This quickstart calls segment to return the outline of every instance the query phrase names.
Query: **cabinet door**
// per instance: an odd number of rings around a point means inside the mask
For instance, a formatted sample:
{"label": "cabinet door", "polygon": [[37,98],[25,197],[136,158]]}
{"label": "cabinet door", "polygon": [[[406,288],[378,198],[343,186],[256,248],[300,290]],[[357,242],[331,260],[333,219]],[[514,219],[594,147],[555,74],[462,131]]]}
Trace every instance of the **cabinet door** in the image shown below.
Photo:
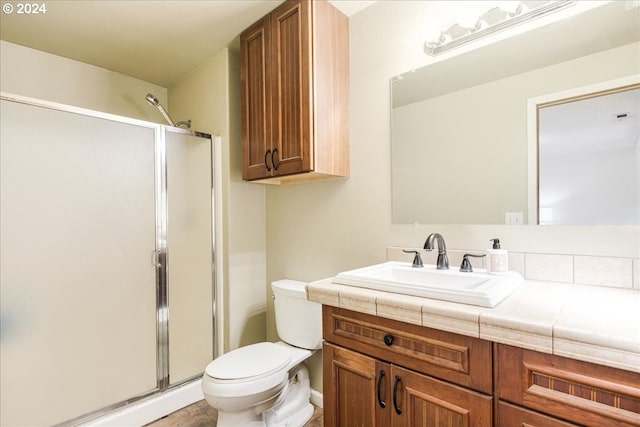
{"label": "cabinet door", "polygon": [[324,406],[324,427],[359,427],[390,426],[390,366],[373,358],[339,347],[325,343],[323,349],[323,384]]}
{"label": "cabinet door", "polygon": [[285,175],[309,171],[313,169],[312,158],[312,102],[311,67],[312,61],[311,38],[311,1],[289,0],[272,13],[272,51],[271,64],[273,76],[272,85],[272,152],[274,175]]}
{"label": "cabinet door", "polygon": [[272,175],[271,140],[271,105],[269,84],[271,76],[268,57],[270,50],[270,19],[266,17],[258,22],[241,34],[240,40],[241,46],[241,113],[243,153],[243,179],[250,180],[268,177]]}
{"label": "cabinet door", "polygon": [[392,366],[392,397],[391,401],[392,411],[392,427],[485,427],[492,425],[492,397],[475,392],[419,374],[396,366]]}

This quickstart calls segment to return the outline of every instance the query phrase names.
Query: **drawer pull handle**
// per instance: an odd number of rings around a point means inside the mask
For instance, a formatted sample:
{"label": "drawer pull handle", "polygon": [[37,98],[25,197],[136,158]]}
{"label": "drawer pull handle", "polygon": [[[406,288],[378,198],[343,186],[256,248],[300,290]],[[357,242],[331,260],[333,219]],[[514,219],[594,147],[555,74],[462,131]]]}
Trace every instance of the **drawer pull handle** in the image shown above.
{"label": "drawer pull handle", "polygon": [[402,415],[402,411],[397,402],[397,393],[398,385],[402,382],[401,378],[397,375],[396,374],[393,390],[393,403],[395,411],[398,415]]}
{"label": "drawer pull handle", "polygon": [[386,407],[386,403],[382,400],[381,395],[381,390],[382,380],[385,375],[385,374],[384,370],[380,370],[378,379],[377,384],[377,397],[378,403],[381,408],[385,408]]}
{"label": "drawer pull handle", "polygon": [[390,346],[392,345],[394,341],[394,337],[391,335],[385,335],[383,340],[385,345]]}

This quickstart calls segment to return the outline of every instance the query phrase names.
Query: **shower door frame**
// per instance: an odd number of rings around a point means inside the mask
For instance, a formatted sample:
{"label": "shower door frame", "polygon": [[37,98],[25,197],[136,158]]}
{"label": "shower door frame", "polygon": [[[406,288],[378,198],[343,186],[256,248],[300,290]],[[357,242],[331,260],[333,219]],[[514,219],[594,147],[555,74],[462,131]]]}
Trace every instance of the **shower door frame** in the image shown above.
{"label": "shower door frame", "polygon": [[209,139],[210,164],[211,212],[211,241],[212,331],[213,335],[211,352],[213,360],[217,355],[218,343],[218,331],[216,319],[218,300],[216,257],[216,228],[218,221],[216,214],[216,145],[220,145],[221,140],[219,136],[160,124],[118,115],[83,108],[0,91],[0,100],[111,121],[152,129],[154,133],[154,157],[155,217],[155,250],[153,256],[155,271],[156,317],[156,388],[131,397],[55,425],[56,426],[72,426],[79,425],[135,402],[167,391],[201,378],[203,371],[193,376],[174,383],[170,383],[169,361],[169,317],[167,236],[168,232],[168,206],[166,136],[167,132]]}
{"label": "shower door frame", "polygon": [[215,179],[215,156],[214,141],[218,141],[219,137],[204,133],[171,126],[154,124],[156,139],[156,181],[156,248],[155,253],[156,275],[157,354],[157,382],[158,392],[162,392],[200,378],[204,371],[178,382],[172,384],[170,380],[169,363],[169,303],[168,296],[169,284],[167,280],[169,267],[167,254],[168,218],[168,204],[166,142],[167,132],[209,139],[209,144],[211,171],[210,179],[211,191],[211,222],[212,302],[212,330],[214,334],[212,341],[212,358],[217,355],[216,324],[216,302],[217,298],[216,279],[216,264],[215,260],[216,250]]}

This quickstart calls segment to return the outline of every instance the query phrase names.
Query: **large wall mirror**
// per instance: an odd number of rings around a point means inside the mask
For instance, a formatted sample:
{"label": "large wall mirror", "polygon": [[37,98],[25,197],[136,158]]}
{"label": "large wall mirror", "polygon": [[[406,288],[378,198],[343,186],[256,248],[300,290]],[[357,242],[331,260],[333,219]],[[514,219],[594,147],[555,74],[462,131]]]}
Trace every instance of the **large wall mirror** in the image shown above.
{"label": "large wall mirror", "polygon": [[[543,198],[538,206],[538,179],[548,188],[549,176],[543,163],[538,176],[537,150],[530,151],[528,125],[530,100],[579,88],[640,75],[640,8],[630,8],[628,2],[612,2],[554,23],[465,53],[392,78],[392,136],[392,220],[397,224],[539,224],[561,223],[566,224],[621,224],[638,223],[638,208],[622,220],[605,215],[587,218],[566,216],[558,223],[539,215],[538,207],[547,208]],[[626,123],[637,130],[640,125],[638,112],[611,110],[610,115],[627,114]],[[572,171],[555,167],[555,185]],[[637,168],[626,176],[639,186]],[[631,151],[639,152],[637,136]],[[578,120],[573,126],[580,127],[586,122]],[[532,174],[536,185],[530,185]],[[567,107],[575,103],[562,103]]]}

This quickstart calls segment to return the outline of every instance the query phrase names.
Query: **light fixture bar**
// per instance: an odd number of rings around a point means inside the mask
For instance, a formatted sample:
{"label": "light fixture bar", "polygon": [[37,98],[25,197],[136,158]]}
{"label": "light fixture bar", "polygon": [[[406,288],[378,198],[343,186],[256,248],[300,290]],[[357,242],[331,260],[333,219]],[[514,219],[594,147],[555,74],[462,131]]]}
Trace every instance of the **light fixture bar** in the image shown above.
{"label": "light fixture bar", "polygon": [[[424,51],[426,55],[435,56],[468,43],[470,43],[484,37],[549,14],[574,5],[577,1],[562,0],[549,2],[520,14],[516,13],[513,17],[508,15],[503,21],[491,24],[483,28],[479,18],[474,28],[470,28],[462,27],[458,24],[450,27],[440,33],[439,41],[435,42],[427,41],[424,45]],[[456,38],[452,34],[450,30],[456,26],[470,31],[470,33]],[[522,4],[526,2],[521,2],[517,10],[522,10]],[[487,12],[490,13],[493,9]]]}

